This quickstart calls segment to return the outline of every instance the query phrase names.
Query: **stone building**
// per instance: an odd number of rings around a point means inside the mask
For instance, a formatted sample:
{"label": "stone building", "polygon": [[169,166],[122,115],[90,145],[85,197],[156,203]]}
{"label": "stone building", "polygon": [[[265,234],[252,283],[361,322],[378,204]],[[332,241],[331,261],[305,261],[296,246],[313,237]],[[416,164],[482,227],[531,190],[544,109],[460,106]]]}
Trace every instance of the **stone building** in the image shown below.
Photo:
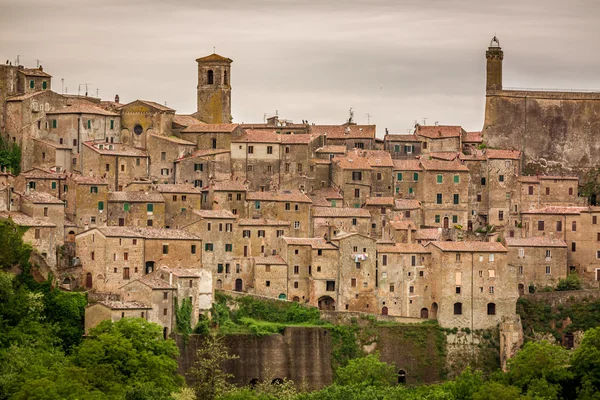
{"label": "stone building", "polygon": [[[392,212],[395,205],[394,197],[372,197],[367,199],[364,207],[369,211],[371,217],[370,228],[368,235],[377,239],[382,238],[383,229],[385,229],[386,221],[392,217]],[[408,211],[409,219],[410,217],[410,211]]]}
{"label": "stone building", "polygon": [[33,160],[33,164],[41,168],[58,172],[69,172],[72,168],[72,149],[70,146],[63,144],[58,144],[49,140],[39,139],[34,139]]}
{"label": "stone building", "polygon": [[230,151],[218,149],[214,150],[196,150],[190,155],[175,160],[174,165],[174,177],[175,183],[182,184],[193,184],[193,186],[201,189],[207,187],[212,181],[228,180],[232,178],[230,166]]}
{"label": "stone building", "polygon": [[540,208],[548,206],[583,206],[582,199],[578,197],[578,187],[579,179],[575,176],[520,176],[516,190],[518,196],[517,200],[522,211],[526,211]]}
{"label": "stone building", "polygon": [[278,238],[285,236],[293,236],[290,234],[295,233],[293,228],[291,222],[283,220],[256,218],[238,219],[238,231],[236,232],[233,252],[236,257],[255,257],[276,254]]}
{"label": "stone building", "polygon": [[139,100],[120,106],[118,110],[121,115],[121,133],[119,142],[135,148],[143,149],[144,150],[149,148],[148,138],[152,134],[156,134],[162,136],[171,136],[175,110],[168,107],[151,101]]}
{"label": "stone building", "polygon": [[203,198],[202,205],[203,209],[228,210],[241,218],[245,218],[248,216],[247,212],[246,201],[247,187],[244,181],[236,180],[229,181],[215,182],[203,190]]}
{"label": "stone building", "polygon": [[22,237],[23,242],[31,245],[33,249],[48,261],[50,265],[55,265],[57,260],[56,251],[56,230],[57,226],[53,223],[42,219],[31,217],[23,213],[19,212],[0,211],[0,220],[11,220],[17,225],[26,229]]}
{"label": "stone building", "polygon": [[516,269],[507,263],[507,249],[499,242],[458,242],[436,241],[425,245],[432,255],[432,271],[435,278],[431,281],[432,299],[435,304],[431,309],[437,308],[436,315],[441,325],[460,328],[479,329],[488,329],[496,327],[503,317],[514,316],[518,297]]}
{"label": "stone building", "polygon": [[262,218],[286,221],[291,224],[292,229],[288,236],[305,237],[309,236],[310,230],[310,213],[312,202],[310,198],[302,192],[298,190],[280,190],[282,191],[256,192],[248,192],[246,195],[246,205],[247,203],[246,216],[254,218]]}
{"label": "stone building", "polygon": [[334,188],[338,188],[344,197],[344,205],[347,207],[361,207],[371,194],[372,184],[372,170],[371,163],[356,150],[348,153],[346,156],[335,156],[332,161],[332,177],[331,184]]}
{"label": "stone building", "polygon": [[560,279],[565,279],[568,273],[567,269],[567,245],[564,240],[547,237],[538,237],[516,238],[506,237],[506,246],[508,250],[508,265],[512,268],[516,268],[518,284],[518,290],[520,295],[530,292],[530,286],[541,290],[545,287],[556,287]]}
{"label": "stone building", "polygon": [[518,179],[520,174],[521,168],[520,162],[522,155],[520,151],[510,150],[486,149],[485,152],[487,171],[487,184],[483,185],[484,181],[481,182],[487,193],[488,205],[488,224],[498,226],[504,226],[514,228],[514,223],[517,219],[519,209],[517,198]]}
{"label": "stone building", "polygon": [[233,175],[248,182],[249,189],[255,191],[276,190],[279,188],[281,180],[281,135],[274,131],[252,130],[248,130],[241,136],[231,140],[231,170]]}
{"label": "stone building", "polygon": [[419,160],[408,159],[410,160],[394,160],[393,175],[394,193],[395,197],[405,199],[414,199],[419,198],[423,193],[418,192],[419,186],[419,179],[422,173],[422,169]]}
{"label": "stone building", "polygon": [[65,183],[66,175],[62,173],[59,173],[35,167],[34,168],[21,172],[14,180],[13,184],[14,190],[19,192],[34,191],[43,192],[59,199],[64,198],[65,190]]}
{"label": "stone building", "polygon": [[84,330],[86,335],[101,322],[105,320],[116,322],[123,318],[142,318],[148,320],[148,314],[151,309],[148,305],[133,301],[107,300],[103,300],[98,302],[89,304],[86,306],[84,319],[85,319],[85,325]]}
{"label": "stone building", "polygon": [[422,143],[415,134],[389,134],[386,132],[384,139],[384,150],[390,153],[392,159],[413,159],[421,154],[421,147]]}
{"label": "stone building", "polygon": [[[106,224],[110,226],[144,226],[161,228],[165,227],[166,213],[165,201],[163,197],[160,193],[153,193],[128,191],[126,192],[109,192],[107,198]],[[105,205],[98,202],[98,208],[101,212]]]}
{"label": "stone building", "polygon": [[105,226],[107,223],[107,213],[104,207],[108,208],[108,184],[105,178],[84,176],[76,174],[68,174],[66,180],[64,197],[65,201],[65,212],[68,219],[76,224],[78,232],[90,228],[98,226]]}
{"label": "stone building", "polygon": [[229,151],[231,147],[231,140],[242,135],[243,134],[243,130],[239,124],[228,123],[202,124],[198,123],[187,127],[181,131],[180,136],[184,140],[195,143],[198,149],[209,150],[225,150]]}
{"label": "stone building", "polygon": [[393,209],[389,219],[395,218],[397,216],[406,219],[410,219],[416,226],[420,226],[422,223],[421,202],[417,200],[405,199],[395,199]]}
{"label": "stone building", "polygon": [[314,207],[312,210],[312,232],[314,237],[325,238],[329,240],[340,232],[347,232],[354,230],[363,235],[368,236],[372,234],[371,223],[371,216],[370,211],[364,208],[338,207]]}
{"label": "stone building", "polygon": [[290,134],[281,136],[281,154],[280,156],[282,165],[281,170],[280,189],[294,189],[305,190],[312,189],[314,184],[315,170],[314,166],[309,162],[321,141],[320,137],[313,134]]}
{"label": "stone building", "polygon": [[195,144],[179,138],[168,136],[163,136],[155,134],[150,134],[147,138],[148,146],[147,153],[150,158],[150,167],[149,172],[150,178],[157,181],[162,184],[171,184],[175,182],[174,160],[190,156],[195,149]]}
{"label": "stone building", "polygon": [[421,153],[448,152],[460,153],[462,150],[461,138],[467,133],[459,126],[447,126],[435,125],[431,126],[419,125],[417,124],[415,131],[416,138],[421,141]]}
{"label": "stone building", "polygon": [[345,146],[347,150],[355,149],[375,150],[376,125],[365,125],[345,124],[343,125],[314,125],[310,127],[310,133],[324,137],[324,142],[323,146]]}
{"label": "stone building", "polygon": [[194,209],[199,210],[201,207],[202,194],[200,190],[189,184],[160,184],[155,186],[155,190],[162,195],[165,205],[165,226],[171,226],[171,222],[174,217],[189,209],[194,210]]}
{"label": "stone building", "polygon": [[232,121],[231,104],[231,59],[230,59],[214,53],[210,55],[196,59],[198,66],[197,107],[197,113],[193,115],[200,120],[209,124],[219,124],[228,123]]}
{"label": "stone building", "polygon": [[[254,257],[254,293],[260,295],[275,298],[284,299],[288,299],[288,266],[285,260],[279,255],[271,255],[263,257]],[[296,300],[299,301],[299,296]],[[300,289],[294,289],[297,291]]]}

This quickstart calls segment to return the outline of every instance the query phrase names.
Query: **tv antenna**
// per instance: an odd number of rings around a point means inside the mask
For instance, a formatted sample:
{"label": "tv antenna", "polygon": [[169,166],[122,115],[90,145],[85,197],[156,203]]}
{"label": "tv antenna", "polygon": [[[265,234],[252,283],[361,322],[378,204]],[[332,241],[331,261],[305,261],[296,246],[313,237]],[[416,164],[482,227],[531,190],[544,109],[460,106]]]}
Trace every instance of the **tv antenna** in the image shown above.
{"label": "tv antenna", "polygon": [[263,116],[263,123],[266,123],[267,117],[267,113],[264,113]]}
{"label": "tv antenna", "polygon": [[64,78],[61,78],[61,94],[64,94],[65,93],[64,88]]}
{"label": "tv antenna", "polygon": [[85,85],[85,95],[87,98],[88,94],[88,85],[91,83],[81,83],[83,84],[79,84],[78,89],[78,96],[80,96],[81,88],[82,85]]}
{"label": "tv antenna", "polygon": [[353,123],[354,115],[354,111],[352,107],[349,110],[349,116],[348,123]]}
{"label": "tv antenna", "polygon": [[17,55],[16,60],[16,66],[19,66],[20,62],[20,55]]}
{"label": "tv antenna", "polygon": [[97,87],[96,92],[96,98],[99,98],[99,90]]}
{"label": "tv antenna", "polygon": [[41,64],[43,61],[44,60],[36,59],[37,67],[38,68],[39,68]]}
{"label": "tv antenna", "polygon": [[425,127],[426,123],[426,122],[428,118],[427,117],[423,117],[423,124]]}
{"label": "tv antenna", "polygon": [[368,121],[368,125],[370,125],[370,119],[372,116],[372,115],[368,113],[364,115],[367,117]]}

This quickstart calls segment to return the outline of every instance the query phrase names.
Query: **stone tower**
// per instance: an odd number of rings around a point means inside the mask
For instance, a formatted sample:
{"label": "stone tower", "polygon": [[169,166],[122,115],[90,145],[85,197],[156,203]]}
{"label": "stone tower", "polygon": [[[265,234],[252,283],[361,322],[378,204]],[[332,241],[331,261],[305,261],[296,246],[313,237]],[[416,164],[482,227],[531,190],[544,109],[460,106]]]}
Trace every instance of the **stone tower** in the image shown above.
{"label": "stone tower", "polygon": [[214,53],[211,55],[197,59],[198,67],[197,108],[197,113],[196,117],[205,122],[210,124],[227,123],[231,122],[231,66],[232,60]]}
{"label": "stone tower", "polygon": [[503,52],[500,46],[498,39],[494,36],[486,53],[487,64],[486,75],[486,90],[502,90],[502,68]]}

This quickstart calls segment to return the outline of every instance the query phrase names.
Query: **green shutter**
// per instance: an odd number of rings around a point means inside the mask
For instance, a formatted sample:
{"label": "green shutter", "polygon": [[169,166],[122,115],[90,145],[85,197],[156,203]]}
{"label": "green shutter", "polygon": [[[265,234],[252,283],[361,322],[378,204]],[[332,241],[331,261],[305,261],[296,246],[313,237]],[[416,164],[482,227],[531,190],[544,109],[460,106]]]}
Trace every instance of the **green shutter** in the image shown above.
{"label": "green shutter", "polygon": [[130,204],[128,203],[124,203],[123,206],[123,210],[126,211],[130,211]]}
{"label": "green shutter", "polygon": [[57,183],[56,182],[52,182],[51,185],[51,186],[54,191],[57,187]]}
{"label": "green shutter", "polygon": [[412,187],[408,189],[408,193],[411,194],[414,192]]}
{"label": "green shutter", "polygon": [[255,209],[258,210],[260,209],[260,201],[255,201]]}
{"label": "green shutter", "polygon": [[437,175],[436,179],[437,181],[437,183],[443,183],[443,175],[439,174],[441,175]]}
{"label": "green shutter", "polygon": [[47,82],[45,81],[43,81],[42,86],[43,90],[46,90],[47,88]]}
{"label": "green shutter", "polygon": [[395,145],[394,147],[394,151],[396,152],[400,152],[400,147],[399,145]]}
{"label": "green shutter", "polygon": [[52,121],[52,126],[53,128],[57,128],[57,120],[55,119],[53,120]]}
{"label": "green shutter", "polygon": [[440,223],[440,215],[435,215],[435,223]]}
{"label": "green shutter", "polygon": [[403,174],[401,173],[397,173],[397,179],[398,181],[402,181],[403,179]]}
{"label": "green shutter", "polygon": [[399,189],[401,188],[397,187],[396,188],[396,193],[399,193]]}
{"label": "green shutter", "polygon": [[457,222],[458,224],[458,217],[457,215],[453,215],[452,220],[452,222],[456,224]]}
{"label": "green shutter", "polygon": [[29,85],[32,90],[35,86],[35,82],[34,80],[30,80],[30,84]]}
{"label": "green shutter", "polygon": [[331,200],[331,205],[332,207],[336,207],[336,200]]}
{"label": "green shutter", "polygon": [[91,120],[87,120],[87,129],[91,129]]}
{"label": "green shutter", "polygon": [[114,120],[111,120],[110,123],[110,128],[111,130],[114,129]]}
{"label": "green shutter", "polygon": [[153,212],[153,205],[152,203],[148,203],[147,206],[147,212]]}
{"label": "green shutter", "polygon": [[103,209],[104,211],[104,202],[100,201],[99,203],[98,201],[98,210],[102,211]]}
{"label": "green shutter", "polygon": [[454,175],[454,183],[458,183],[460,182],[460,178],[459,175]]}

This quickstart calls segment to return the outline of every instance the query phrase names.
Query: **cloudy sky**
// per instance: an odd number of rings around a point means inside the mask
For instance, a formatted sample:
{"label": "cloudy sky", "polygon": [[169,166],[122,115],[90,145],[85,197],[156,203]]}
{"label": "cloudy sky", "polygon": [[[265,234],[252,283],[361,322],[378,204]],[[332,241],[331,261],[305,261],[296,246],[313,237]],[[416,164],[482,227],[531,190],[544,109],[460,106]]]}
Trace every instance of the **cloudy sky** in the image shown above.
{"label": "cloudy sky", "polygon": [[15,60],[18,54],[23,65],[34,66],[41,59],[45,70],[53,75],[53,89],[60,93],[62,77],[69,93],[77,93],[79,84],[89,83],[89,93],[95,95],[97,88],[102,99],[112,99],[117,92],[124,103],[140,98],[164,103],[182,113],[195,112],[197,75],[195,59],[211,53],[214,46],[219,54],[232,58],[233,115],[236,122],[262,122],[264,114],[273,115],[277,109],[280,117],[299,121],[304,119],[321,124],[343,124],[352,106],[357,123],[367,123],[367,113],[381,136],[387,127],[391,133],[404,133],[417,121],[427,117],[427,123],[458,124],[469,130],[481,130],[483,118],[485,79],[485,50],[496,33],[504,50],[504,87],[600,89],[600,3],[596,0],[309,0],[302,1],[288,0],[0,0],[0,61]]}

